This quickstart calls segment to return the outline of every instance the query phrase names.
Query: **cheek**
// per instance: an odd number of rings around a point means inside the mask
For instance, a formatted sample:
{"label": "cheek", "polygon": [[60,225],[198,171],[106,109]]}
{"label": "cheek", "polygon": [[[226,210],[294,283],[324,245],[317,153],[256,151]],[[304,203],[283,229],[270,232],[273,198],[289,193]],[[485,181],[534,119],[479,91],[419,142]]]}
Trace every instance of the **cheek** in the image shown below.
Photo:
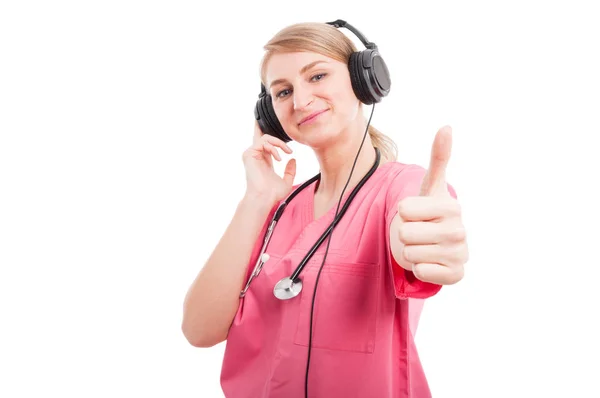
{"label": "cheek", "polygon": [[277,118],[280,124],[281,124],[287,135],[295,141],[301,143],[297,128],[295,121],[294,111],[292,102],[290,100],[286,100],[273,105]]}
{"label": "cheek", "polygon": [[337,117],[341,121],[347,122],[355,119],[358,113],[359,109],[359,103],[354,97],[352,93],[349,94],[345,92],[335,99]]}
{"label": "cheek", "polygon": [[354,119],[359,109],[359,102],[352,89],[350,81],[338,85],[337,88],[330,91],[329,100],[334,106],[336,109],[336,113],[345,120]]}
{"label": "cheek", "polygon": [[284,128],[286,127],[285,124],[287,124],[290,119],[291,121],[291,111],[292,107],[288,105],[288,101],[285,101],[281,102],[273,103],[273,108],[278,119]]}

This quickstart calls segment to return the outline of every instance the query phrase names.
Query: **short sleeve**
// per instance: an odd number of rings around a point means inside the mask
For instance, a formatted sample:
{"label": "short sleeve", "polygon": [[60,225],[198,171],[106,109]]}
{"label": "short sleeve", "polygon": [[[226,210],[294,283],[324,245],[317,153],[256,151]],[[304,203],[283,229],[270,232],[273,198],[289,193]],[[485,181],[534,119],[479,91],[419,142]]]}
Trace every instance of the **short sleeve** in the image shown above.
{"label": "short sleeve", "polygon": [[[423,167],[416,165],[405,165],[397,174],[390,179],[387,193],[385,223],[386,221],[386,236],[387,262],[390,269],[390,274],[394,282],[395,294],[397,299],[415,298],[424,299],[432,296],[438,293],[441,289],[441,285],[425,282],[417,279],[411,271],[405,269],[397,263],[392,254],[389,233],[391,224],[397,213],[397,205],[400,200],[406,197],[419,195],[421,183],[426,171]],[[448,183],[448,188],[452,197],[457,198],[456,192],[452,186]]]}

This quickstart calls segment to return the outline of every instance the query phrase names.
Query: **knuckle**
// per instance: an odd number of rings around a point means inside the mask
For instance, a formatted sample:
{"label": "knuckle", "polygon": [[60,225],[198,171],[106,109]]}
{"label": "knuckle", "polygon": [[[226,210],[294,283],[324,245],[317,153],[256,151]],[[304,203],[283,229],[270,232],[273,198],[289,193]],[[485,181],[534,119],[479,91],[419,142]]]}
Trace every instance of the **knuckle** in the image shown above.
{"label": "knuckle", "polygon": [[413,254],[411,249],[410,246],[405,246],[402,252],[402,255],[405,261],[411,263],[412,263]]}
{"label": "knuckle", "polygon": [[466,239],[466,229],[461,225],[452,230],[449,237],[449,238],[454,241],[462,241]]}
{"label": "knuckle", "polygon": [[269,152],[273,149],[273,147],[270,143],[266,142],[264,143],[263,143],[262,147],[264,151]]}
{"label": "knuckle", "polygon": [[445,255],[451,264],[456,264],[461,265],[465,263],[465,258],[467,254],[465,245],[461,244],[453,245],[447,248]]}
{"label": "knuckle", "polygon": [[403,224],[399,226],[398,231],[398,237],[401,242],[407,244],[410,236],[410,231],[409,233],[407,224]]}
{"label": "knuckle", "polygon": [[469,253],[468,246],[465,241],[462,246],[462,255],[461,262],[463,265],[467,263],[469,260],[470,255]]}
{"label": "knuckle", "polygon": [[456,283],[460,281],[464,278],[465,270],[464,271],[464,266],[458,266],[453,269],[453,275],[451,283]]}
{"label": "knuckle", "polygon": [[398,203],[397,207],[398,213],[402,219],[407,218],[409,214],[409,207],[410,207],[408,202],[407,199],[403,199],[398,202]]}
{"label": "knuckle", "polygon": [[273,136],[268,134],[264,134],[262,138],[263,138],[264,141],[274,144],[279,142],[279,139]]}
{"label": "knuckle", "polygon": [[448,256],[452,263],[459,264],[462,262],[463,253],[462,246],[460,245],[453,245]]}
{"label": "knuckle", "polygon": [[424,267],[415,266],[414,268],[413,266],[413,272],[416,278],[420,280],[425,280],[427,277],[427,272],[426,272]]}

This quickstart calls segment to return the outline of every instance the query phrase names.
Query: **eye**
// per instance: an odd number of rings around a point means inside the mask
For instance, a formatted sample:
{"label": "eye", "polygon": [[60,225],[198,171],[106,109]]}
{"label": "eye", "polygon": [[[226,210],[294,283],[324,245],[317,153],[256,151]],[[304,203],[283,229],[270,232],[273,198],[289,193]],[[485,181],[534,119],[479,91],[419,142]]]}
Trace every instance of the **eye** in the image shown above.
{"label": "eye", "polygon": [[327,74],[325,73],[322,73],[315,75],[310,79],[313,81],[318,81],[323,79]]}
{"label": "eye", "polygon": [[281,98],[284,97],[284,96],[289,94],[290,90],[289,89],[286,89],[279,91],[276,95],[277,98]]}

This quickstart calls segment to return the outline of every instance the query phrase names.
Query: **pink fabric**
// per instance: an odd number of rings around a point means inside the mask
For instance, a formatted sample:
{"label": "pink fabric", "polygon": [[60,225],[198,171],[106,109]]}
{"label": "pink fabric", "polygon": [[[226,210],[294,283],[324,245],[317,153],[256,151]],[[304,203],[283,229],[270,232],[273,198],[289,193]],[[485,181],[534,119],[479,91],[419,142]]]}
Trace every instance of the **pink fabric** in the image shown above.
{"label": "pink fabric", "polygon": [[[391,162],[381,165],[362,188],[333,233],[327,259],[319,280],[313,320],[313,334],[308,389],[310,397],[328,397],[426,398],[432,396],[413,341],[424,299],[437,293],[442,286],[421,282],[394,262],[389,246],[389,226],[397,211],[396,204],[402,197],[417,195],[425,170],[420,166]],[[322,244],[301,274],[303,289],[300,296],[282,302],[273,296],[273,288],[280,279],[289,275],[332,220],[336,210],[335,206],[317,221],[313,217],[313,202],[315,182],[291,201],[277,225],[267,251],[270,257],[240,303],[228,335],[221,376],[222,389],[227,398],[303,398],[308,349],[308,340],[311,304],[315,281],[328,240]],[[271,213],[255,246],[247,272],[248,276],[256,261]]]}

